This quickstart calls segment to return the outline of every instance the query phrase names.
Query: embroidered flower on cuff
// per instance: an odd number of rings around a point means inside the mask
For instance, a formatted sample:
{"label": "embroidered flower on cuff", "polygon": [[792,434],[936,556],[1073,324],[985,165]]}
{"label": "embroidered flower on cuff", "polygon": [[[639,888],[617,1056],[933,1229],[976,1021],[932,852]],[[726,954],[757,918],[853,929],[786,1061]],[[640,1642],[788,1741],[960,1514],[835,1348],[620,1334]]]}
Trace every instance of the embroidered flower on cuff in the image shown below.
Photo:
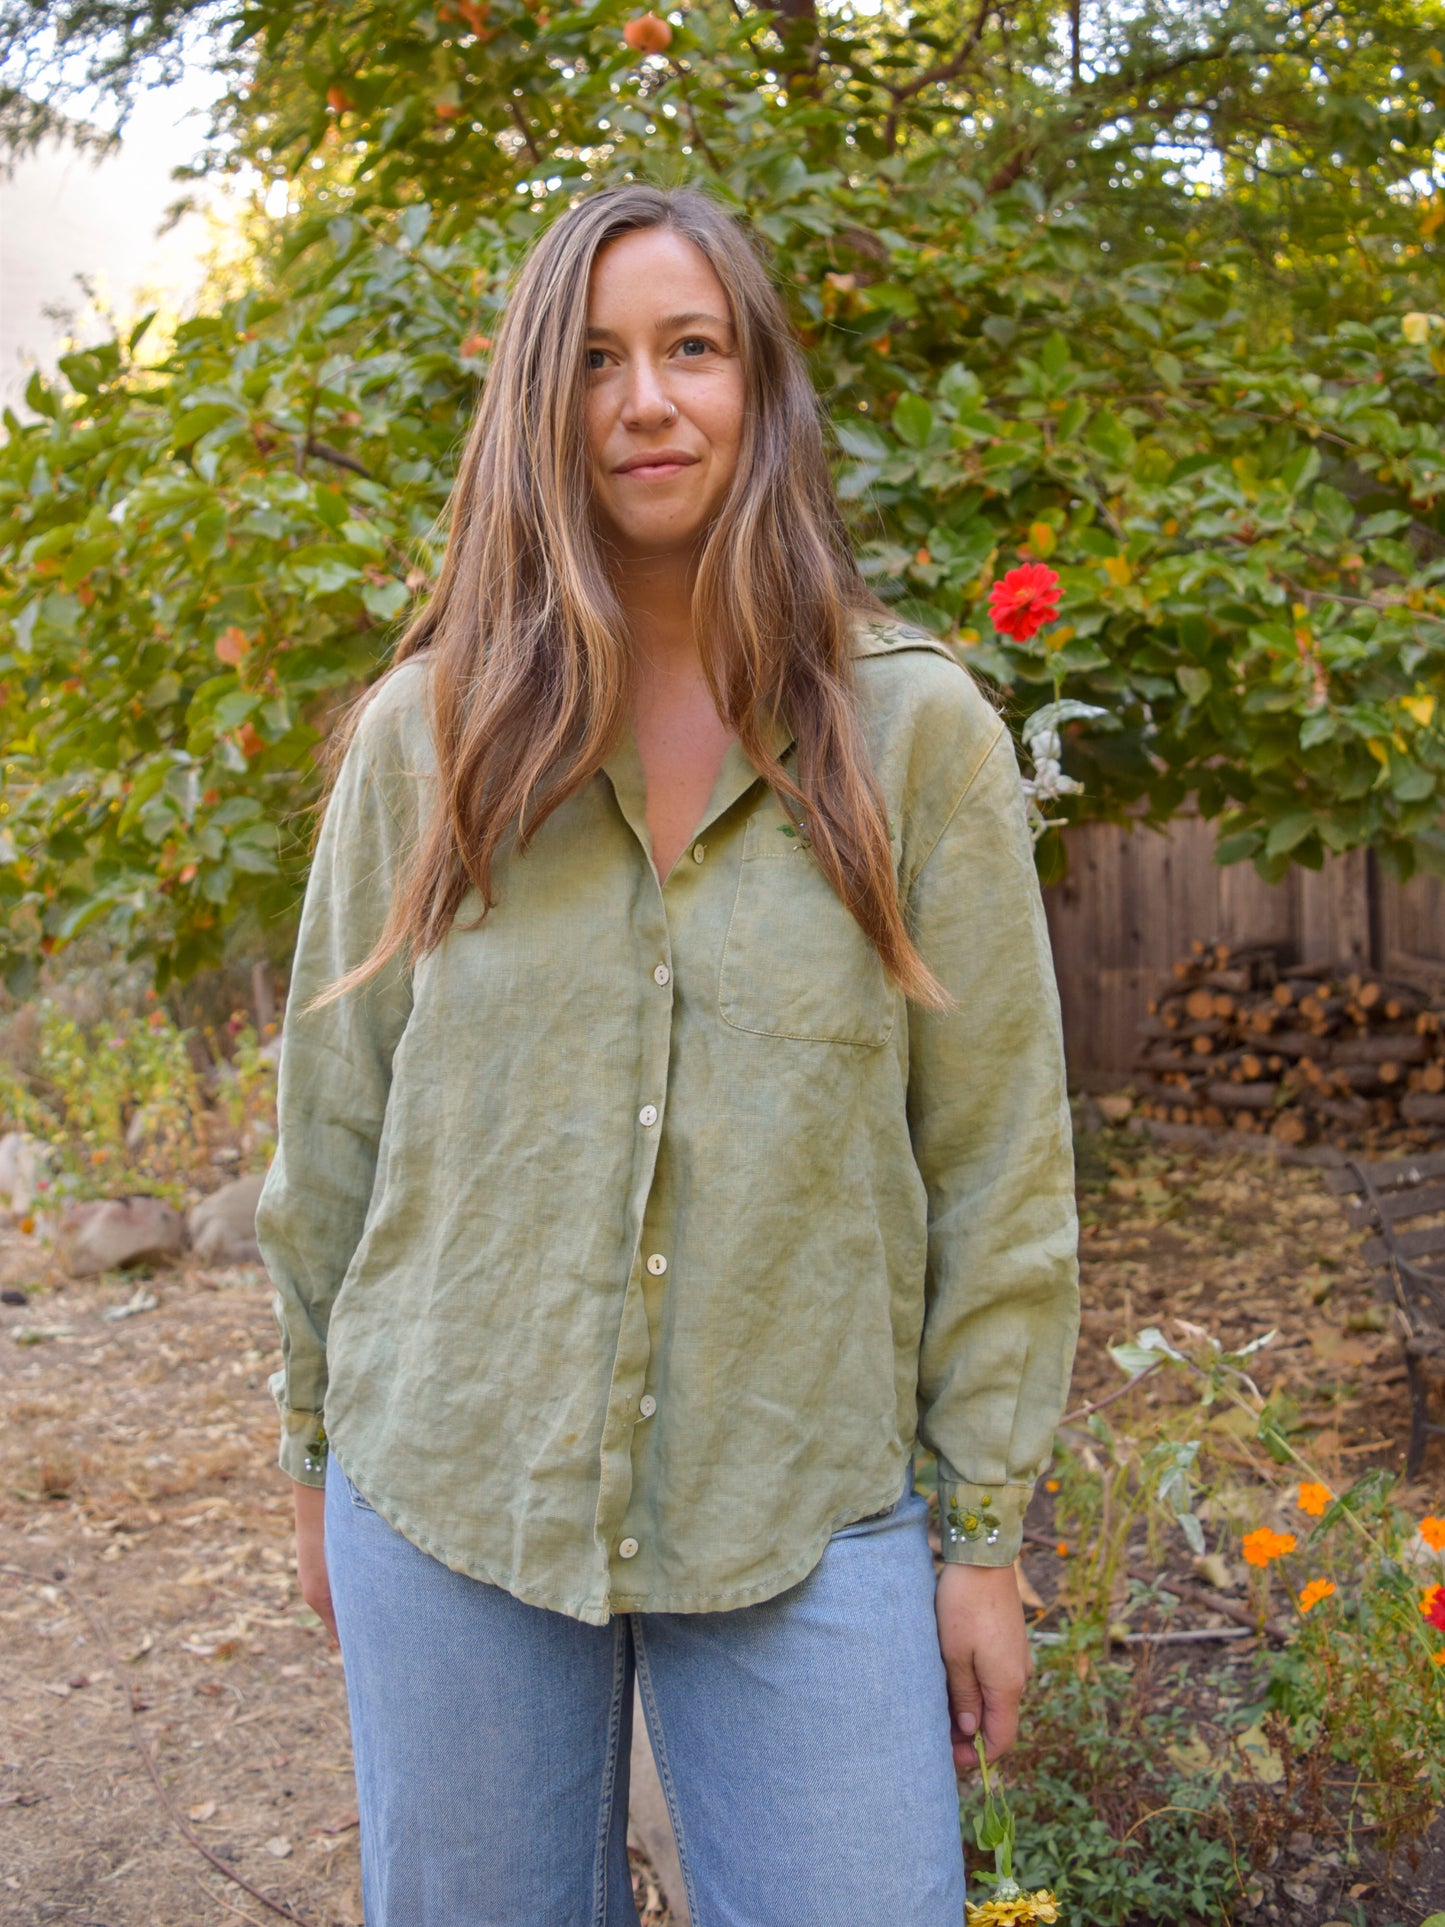
{"label": "embroidered flower on cuff", "polygon": [[1001,1526],[989,1495],[984,1495],[974,1504],[963,1504],[956,1498],[948,1505],[944,1517],[949,1542],[956,1545],[961,1542],[971,1544],[981,1542],[990,1546],[996,1544],[1001,1535]]}
{"label": "embroidered flower on cuff", "polygon": [[325,1473],[328,1445],[323,1422],[318,1418],[313,1435],[306,1441],[304,1464],[306,1471],[314,1473]]}

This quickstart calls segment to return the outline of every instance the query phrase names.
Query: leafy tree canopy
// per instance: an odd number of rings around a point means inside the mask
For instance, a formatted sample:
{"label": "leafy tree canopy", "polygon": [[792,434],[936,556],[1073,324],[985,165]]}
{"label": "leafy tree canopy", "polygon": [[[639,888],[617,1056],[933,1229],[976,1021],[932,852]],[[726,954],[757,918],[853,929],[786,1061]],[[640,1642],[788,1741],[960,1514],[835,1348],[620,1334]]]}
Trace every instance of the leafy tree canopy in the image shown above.
{"label": "leafy tree canopy", "polygon": [[[1252,859],[1265,876],[1367,843],[1400,873],[1445,865],[1445,473],[1441,7],[1414,0],[1315,8],[1236,0],[1165,6],[924,6],[863,17],[711,1],[672,16],[667,50],[643,57],[623,42],[626,6],[494,0],[141,8],[91,0],[46,9],[0,0],[0,57],[17,81],[0,121],[21,144],[62,96],[44,86],[50,47],[85,57],[121,97],[204,29],[234,81],[217,121],[214,166],[249,164],[290,183],[294,213],[258,235],[251,285],[180,328],[157,360],[144,331],[68,357],[0,445],[0,724],[6,745],[0,876],[10,984],[23,988],[35,956],[102,922],[168,980],[244,944],[287,945],[304,865],[312,749],[338,699],[370,675],[437,564],[437,523],[515,256],[568,196],[625,175],[708,184],[761,228],[833,417],[840,488],[878,590],[1005,687],[1016,720],[1058,693],[1104,710],[1066,731],[1065,764],[1086,785],[1073,810],[1162,821],[1192,792],[1220,828],[1220,860]],[[1023,646],[995,635],[983,611],[996,574],[1032,556],[1063,575],[1063,623]]]}

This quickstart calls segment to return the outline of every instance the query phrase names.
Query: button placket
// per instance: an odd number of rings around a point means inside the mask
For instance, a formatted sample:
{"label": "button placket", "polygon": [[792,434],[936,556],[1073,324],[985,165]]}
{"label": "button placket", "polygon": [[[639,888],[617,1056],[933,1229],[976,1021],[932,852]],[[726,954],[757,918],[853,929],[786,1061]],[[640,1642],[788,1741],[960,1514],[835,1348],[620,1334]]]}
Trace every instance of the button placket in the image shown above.
{"label": "button placket", "polygon": [[[650,1260],[656,1258],[666,1270],[667,1258],[648,1249],[661,1227],[648,1225],[660,1151],[662,1103],[668,1088],[675,1003],[669,989],[672,979],[671,938],[662,889],[658,886],[652,915],[642,919],[634,935],[641,954],[637,961],[636,1021],[639,1043],[635,1151],[632,1162],[628,1216],[635,1239],[602,1435],[596,1527],[603,1547],[612,1546],[612,1561],[635,1559],[640,1541],[623,1527],[634,1498],[634,1453],[639,1415],[652,1416],[657,1403],[644,1415],[640,1395],[651,1370],[652,1357],[644,1294],[648,1279],[661,1276]],[[656,1092],[657,1098],[641,1101],[646,1092]]]}

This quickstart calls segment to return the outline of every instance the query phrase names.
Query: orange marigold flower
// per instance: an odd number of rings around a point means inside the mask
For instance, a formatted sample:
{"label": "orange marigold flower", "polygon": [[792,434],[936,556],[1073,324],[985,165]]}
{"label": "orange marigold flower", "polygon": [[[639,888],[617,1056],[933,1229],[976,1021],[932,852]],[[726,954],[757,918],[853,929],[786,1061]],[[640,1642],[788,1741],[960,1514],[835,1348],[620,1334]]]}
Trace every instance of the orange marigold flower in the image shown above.
{"label": "orange marigold flower", "polygon": [[1297,1503],[1300,1509],[1310,1516],[1318,1518],[1323,1514],[1331,1502],[1332,1496],[1328,1488],[1321,1483],[1301,1483],[1298,1488]]}
{"label": "orange marigold flower", "polygon": [[1067,1541],[1061,1540],[1056,1545],[1056,1555],[1062,1558],[1069,1556],[1069,1547]]}
{"label": "orange marigold flower", "polygon": [[1419,1528],[1420,1534],[1430,1548],[1437,1552],[1445,1551],[1445,1519],[1429,1516],[1422,1520]]}
{"label": "orange marigold flower", "polygon": [[1262,1568],[1267,1567],[1273,1560],[1295,1551],[1296,1541],[1293,1534],[1276,1532],[1269,1528],[1260,1528],[1245,1535],[1242,1546],[1243,1556],[1247,1563]]}
{"label": "orange marigold flower", "polygon": [[1045,1488],[1049,1493],[1057,1493],[1060,1489],[1060,1481],[1055,1479],[1047,1480]]}
{"label": "orange marigold flower", "polygon": [[1320,1577],[1309,1582],[1298,1595],[1298,1602],[1302,1613],[1307,1613],[1316,1605],[1336,1592],[1335,1584]]}
{"label": "orange marigold flower", "polygon": [[1445,1665],[1445,1648],[1431,1655],[1433,1665]]}

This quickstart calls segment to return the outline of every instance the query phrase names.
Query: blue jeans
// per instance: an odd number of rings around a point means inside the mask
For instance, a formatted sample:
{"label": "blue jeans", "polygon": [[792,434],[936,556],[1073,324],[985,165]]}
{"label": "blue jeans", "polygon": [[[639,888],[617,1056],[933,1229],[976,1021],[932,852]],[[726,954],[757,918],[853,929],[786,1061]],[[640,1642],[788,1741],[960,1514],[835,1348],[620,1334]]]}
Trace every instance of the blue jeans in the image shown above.
{"label": "blue jeans", "polygon": [[455,1572],[408,1541],[372,1509],[331,1453],[325,1500],[327,1566],[346,1672],[359,1808],[366,1927],[638,1927],[625,1845],[634,1671],[678,1846],[694,1927],[960,1927],[964,1916],[964,1869],[925,1501],[908,1480],[894,1509],[836,1531],[807,1577],[771,1600],[727,1612],[620,1614],[601,1628],[517,1600],[502,1589]]}

